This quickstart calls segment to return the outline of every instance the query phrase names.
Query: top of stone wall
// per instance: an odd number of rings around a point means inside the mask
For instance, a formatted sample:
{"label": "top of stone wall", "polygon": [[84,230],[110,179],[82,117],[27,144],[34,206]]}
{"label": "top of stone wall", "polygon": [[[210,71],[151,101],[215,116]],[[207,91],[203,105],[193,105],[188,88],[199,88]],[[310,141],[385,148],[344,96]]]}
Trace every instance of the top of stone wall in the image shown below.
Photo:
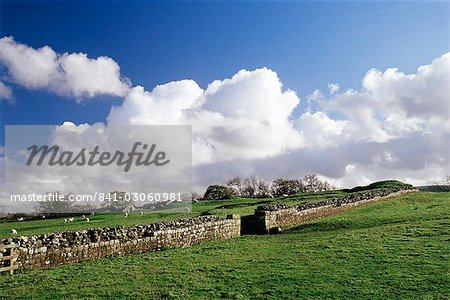
{"label": "top of stone wall", "polygon": [[257,207],[256,212],[273,211],[277,211],[286,209],[295,208],[299,211],[325,206],[331,205],[336,207],[341,205],[346,204],[357,202],[362,200],[366,200],[377,197],[382,197],[403,190],[411,190],[413,187],[404,187],[402,188],[387,188],[377,189],[359,192],[354,193],[346,195],[342,197],[333,198],[322,201],[316,202],[308,202],[297,205],[291,206],[284,203],[272,203]]}

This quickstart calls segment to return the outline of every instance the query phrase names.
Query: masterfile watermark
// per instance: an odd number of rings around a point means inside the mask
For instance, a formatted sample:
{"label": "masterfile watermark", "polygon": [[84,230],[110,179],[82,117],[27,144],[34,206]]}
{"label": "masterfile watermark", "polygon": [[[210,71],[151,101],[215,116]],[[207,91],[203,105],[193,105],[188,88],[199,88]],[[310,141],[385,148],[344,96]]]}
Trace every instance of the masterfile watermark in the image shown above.
{"label": "masterfile watermark", "polygon": [[[141,209],[146,203],[150,206],[158,200],[150,194],[161,195],[172,194],[183,195],[191,192],[192,160],[192,139],[191,126],[152,126],[110,125],[99,123],[91,125],[60,125],[38,126],[22,125],[6,126],[5,143],[5,177],[0,190],[0,205],[8,210],[22,212],[35,210],[32,204],[41,201],[19,201],[30,197],[17,197],[12,195],[47,195],[54,193],[68,197],[81,197],[79,195],[91,195],[92,201],[84,201],[96,207],[106,204],[101,195],[122,195],[118,201],[124,202],[120,209]],[[49,205],[51,201],[43,201],[55,212],[64,212],[66,205]],[[139,195],[139,201],[125,201],[128,195]],[[172,203],[171,199],[163,200],[167,203]]]}
{"label": "masterfile watermark", "polygon": [[[135,142],[130,152],[126,153],[116,150],[113,155],[111,152],[107,151],[99,152],[100,146],[95,146],[93,150],[89,151],[83,148],[76,154],[72,151],[60,151],[60,148],[57,144],[50,147],[46,145],[39,146],[34,144],[26,149],[30,151],[30,154],[26,164],[28,166],[32,165],[36,156],[39,155],[36,162],[36,165],[41,166],[49,153],[50,155],[47,165],[52,166],[58,165],[61,166],[73,166],[71,165],[83,166],[87,165],[92,166],[98,165],[103,166],[107,166],[115,163],[119,166],[124,166],[124,172],[128,172],[133,164],[133,161],[136,166],[163,166],[169,163],[170,159],[166,159],[166,152],[162,151],[156,151],[157,145],[154,144],[150,145],[139,142]],[[144,152],[139,152],[137,148],[141,147]]]}

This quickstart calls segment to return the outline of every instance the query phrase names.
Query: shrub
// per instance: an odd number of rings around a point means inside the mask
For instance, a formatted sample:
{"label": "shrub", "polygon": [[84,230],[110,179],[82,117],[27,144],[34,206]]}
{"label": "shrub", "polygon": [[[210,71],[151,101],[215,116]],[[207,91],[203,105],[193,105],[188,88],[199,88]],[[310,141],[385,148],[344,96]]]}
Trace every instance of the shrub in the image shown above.
{"label": "shrub", "polygon": [[228,199],[232,198],[235,194],[235,192],[230,188],[226,186],[216,185],[209,185],[205,193],[203,198],[206,200],[217,200]]}

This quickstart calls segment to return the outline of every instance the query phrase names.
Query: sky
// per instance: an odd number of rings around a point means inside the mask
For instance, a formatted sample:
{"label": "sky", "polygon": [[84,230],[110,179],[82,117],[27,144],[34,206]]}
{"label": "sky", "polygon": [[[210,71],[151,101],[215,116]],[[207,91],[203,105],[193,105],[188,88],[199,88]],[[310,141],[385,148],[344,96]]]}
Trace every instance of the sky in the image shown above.
{"label": "sky", "polygon": [[[449,107],[450,2],[286,1],[217,2],[213,1],[186,2],[122,1],[3,1],[0,6],[0,121],[2,129],[8,124],[62,124],[67,121],[76,124],[174,124],[193,125],[194,184],[199,188],[211,183],[222,183],[231,177],[256,175],[271,179],[278,177],[300,177],[307,173],[317,173],[338,186],[350,186],[380,179],[395,178],[418,184],[434,183],[450,172],[448,151],[450,138]],[[0,144],[4,146],[3,129]]]}

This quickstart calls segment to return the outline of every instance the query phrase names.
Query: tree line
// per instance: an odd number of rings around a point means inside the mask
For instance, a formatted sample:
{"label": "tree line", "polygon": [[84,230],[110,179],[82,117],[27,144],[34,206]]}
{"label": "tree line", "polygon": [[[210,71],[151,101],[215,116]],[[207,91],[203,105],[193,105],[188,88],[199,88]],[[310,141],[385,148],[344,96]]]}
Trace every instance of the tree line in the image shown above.
{"label": "tree line", "polygon": [[326,181],[320,179],[316,174],[306,174],[302,179],[282,178],[276,179],[270,182],[258,177],[254,176],[246,178],[235,177],[227,181],[226,186],[231,189],[232,189],[233,193],[238,196],[248,198],[255,198],[278,197],[288,195],[292,195],[303,192],[313,192],[333,190],[336,188]]}

